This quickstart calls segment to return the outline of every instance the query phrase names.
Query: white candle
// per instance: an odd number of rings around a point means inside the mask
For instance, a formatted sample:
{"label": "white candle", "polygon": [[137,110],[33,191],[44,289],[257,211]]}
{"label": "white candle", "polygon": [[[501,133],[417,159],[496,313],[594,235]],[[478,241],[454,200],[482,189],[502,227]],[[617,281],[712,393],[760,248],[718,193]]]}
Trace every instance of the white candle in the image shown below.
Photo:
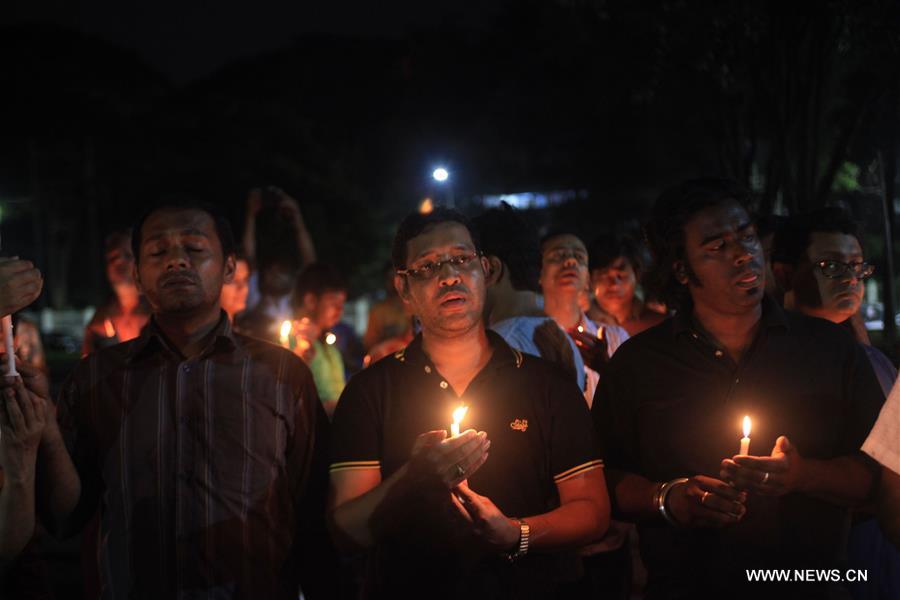
{"label": "white candle", "polygon": [[460,435],[460,424],[466,413],[468,409],[468,407],[464,405],[461,405],[453,411],[453,421],[451,425],[451,437],[456,437]]}
{"label": "white candle", "polygon": [[743,431],[744,437],[741,438],[741,441],[739,455],[748,455],[749,453],[751,421],[749,416],[745,416],[743,420]]}
{"label": "white candle", "polygon": [[7,362],[7,376],[18,376],[15,366],[14,339],[11,315],[7,315],[2,318],[2,322],[5,338],[5,343]]}
{"label": "white candle", "polygon": [[290,320],[285,320],[282,324],[280,330],[280,344],[285,348],[289,348],[290,344],[290,336],[292,332],[292,324]]}

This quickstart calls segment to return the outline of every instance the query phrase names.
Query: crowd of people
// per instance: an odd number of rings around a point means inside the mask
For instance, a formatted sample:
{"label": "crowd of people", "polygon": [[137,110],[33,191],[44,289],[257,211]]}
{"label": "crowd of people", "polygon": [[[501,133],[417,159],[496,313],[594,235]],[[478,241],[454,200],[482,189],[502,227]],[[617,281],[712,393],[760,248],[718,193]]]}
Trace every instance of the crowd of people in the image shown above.
{"label": "crowd of people", "polygon": [[[615,233],[586,241],[571,231],[531,222],[528,214],[503,205],[470,218],[444,207],[410,214],[398,225],[385,275],[385,298],[373,306],[362,339],[342,319],[349,284],[337,267],[319,260],[297,202],[277,187],[251,191],[241,242],[214,208],[199,204],[161,205],[106,239],[106,273],[113,295],[86,327],[82,359],[53,399],[45,368],[24,338],[16,341],[16,374],[3,377],[0,416],[0,598],[57,598],[41,539],[77,537],[82,566],[71,597],[86,598],[634,598],[900,598],[900,395],[894,363],[872,345],[859,314],[866,279],[873,274],[859,231],[847,212],[836,206],[789,218],[754,219],[746,190],[731,181],[711,178],[683,182],[658,197],[640,239]],[[4,257],[0,262],[0,313],[11,316],[36,300],[44,280],[30,261]]]}

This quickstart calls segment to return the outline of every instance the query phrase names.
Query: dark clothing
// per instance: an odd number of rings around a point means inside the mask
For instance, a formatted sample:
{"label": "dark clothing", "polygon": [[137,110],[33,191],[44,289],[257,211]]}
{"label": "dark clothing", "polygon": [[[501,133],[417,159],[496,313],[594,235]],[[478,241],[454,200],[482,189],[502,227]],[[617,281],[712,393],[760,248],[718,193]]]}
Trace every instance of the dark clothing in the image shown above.
{"label": "dark clothing", "polygon": [[[379,469],[384,480],[410,460],[412,447],[419,433],[450,427],[452,411],[464,402],[469,408],[460,428],[486,431],[491,443],[489,460],[469,479],[470,488],[491,499],[507,517],[526,517],[544,513],[560,506],[555,484],[602,465],[594,446],[587,406],[572,378],[550,362],[512,350],[495,332],[487,332],[493,351],[491,359],[459,398],[423,351],[420,335],[404,350],[386,358],[351,379],[338,404],[335,416],[331,471],[366,468]],[[370,562],[367,592],[371,597],[427,597],[442,598],[546,597],[554,592],[557,581],[577,576],[578,560],[574,554],[530,554],[514,565],[498,557],[475,557],[462,532],[467,529],[450,518],[454,511],[447,492],[423,493],[410,505],[418,508],[396,516],[403,522],[382,537]]]}
{"label": "dark clothing", "polygon": [[326,470],[324,430],[327,424],[308,369],[298,357],[279,347],[233,333],[224,312],[208,347],[198,358],[187,360],[175,350],[152,319],[137,340],[97,351],[81,361],[61,392],[60,419],[83,485],[82,494],[71,525],[79,528],[100,505],[100,523],[97,554],[103,598],[170,598],[194,597],[295,599],[303,565],[298,553],[305,544],[321,542],[314,525],[305,523],[306,514],[321,522]]}
{"label": "dark clothing", "polygon": [[[826,321],[786,312],[766,298],[758,335],[737,365],[701,333],[689,314],[681,314],[631,339],[615,354],[599,387],[592,411],[608,468],[636,473],[654,482],[701,474],[719,479],[720,461],[739,452],[742,417],[748,414],[753,419],[750,454],[769,456],[778,435],[786,435],[804,458],[826,459],[857,453],[878,414],[884,397],[862,348],[843,330]],[[798,493],[779,498],[750,495],[746,517],[739,524],[722,529],[675,529],[660,520],[638,524],[642,553],[649,574],[647,597],[723,597],[748,583],[744,569],[763,567],[837,569],[846,549],[848,510]]]}

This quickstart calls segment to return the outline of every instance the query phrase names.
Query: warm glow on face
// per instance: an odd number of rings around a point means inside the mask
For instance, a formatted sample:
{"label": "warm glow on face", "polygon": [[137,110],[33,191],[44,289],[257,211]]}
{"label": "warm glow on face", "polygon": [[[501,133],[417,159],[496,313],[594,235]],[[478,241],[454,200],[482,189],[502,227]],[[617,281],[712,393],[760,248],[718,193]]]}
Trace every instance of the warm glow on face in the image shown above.
{"label": "warm glow on face", "polygon": [[744,437],[749,437],[751,430],[751,420],[749,416],[745,416],[743,420],[743,433]]}
{"label": "warm glow on face", "polygon": [[280,330],[280,335],[282,338],[286,338],[290,335],[292,328],[292,324],[290,320],[285,320],[282,324]]}
{"label": "warm glow on face", "polygon": [[331,345],[335,344],[335,343],[337,339],[336,335],[333,333],[328,333],[325,338],[325,340],[326,344]]}
{"label": "warm glow on face", "polygon": [[464,405],[462,405],[453,411],[453,420],[454,424],[460,424],[466,413],[467,413],[468,407]]}

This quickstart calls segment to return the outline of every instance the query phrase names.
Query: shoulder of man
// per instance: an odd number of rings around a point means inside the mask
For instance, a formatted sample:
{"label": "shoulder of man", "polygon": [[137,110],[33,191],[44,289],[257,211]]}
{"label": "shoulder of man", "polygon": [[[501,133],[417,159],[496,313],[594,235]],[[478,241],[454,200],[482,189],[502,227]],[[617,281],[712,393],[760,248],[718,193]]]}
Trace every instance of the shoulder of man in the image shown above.
{"label": "shoulder of man", "polygon": [[293,352],[279,345],[251,336],[240,333],[233,333],[234,338],[239,347],[250,356],[251,360],[267,365],[274,369],[279,369],[283,365],[287,373],[296,377],[312,379],[312,374],[307,364]]}

